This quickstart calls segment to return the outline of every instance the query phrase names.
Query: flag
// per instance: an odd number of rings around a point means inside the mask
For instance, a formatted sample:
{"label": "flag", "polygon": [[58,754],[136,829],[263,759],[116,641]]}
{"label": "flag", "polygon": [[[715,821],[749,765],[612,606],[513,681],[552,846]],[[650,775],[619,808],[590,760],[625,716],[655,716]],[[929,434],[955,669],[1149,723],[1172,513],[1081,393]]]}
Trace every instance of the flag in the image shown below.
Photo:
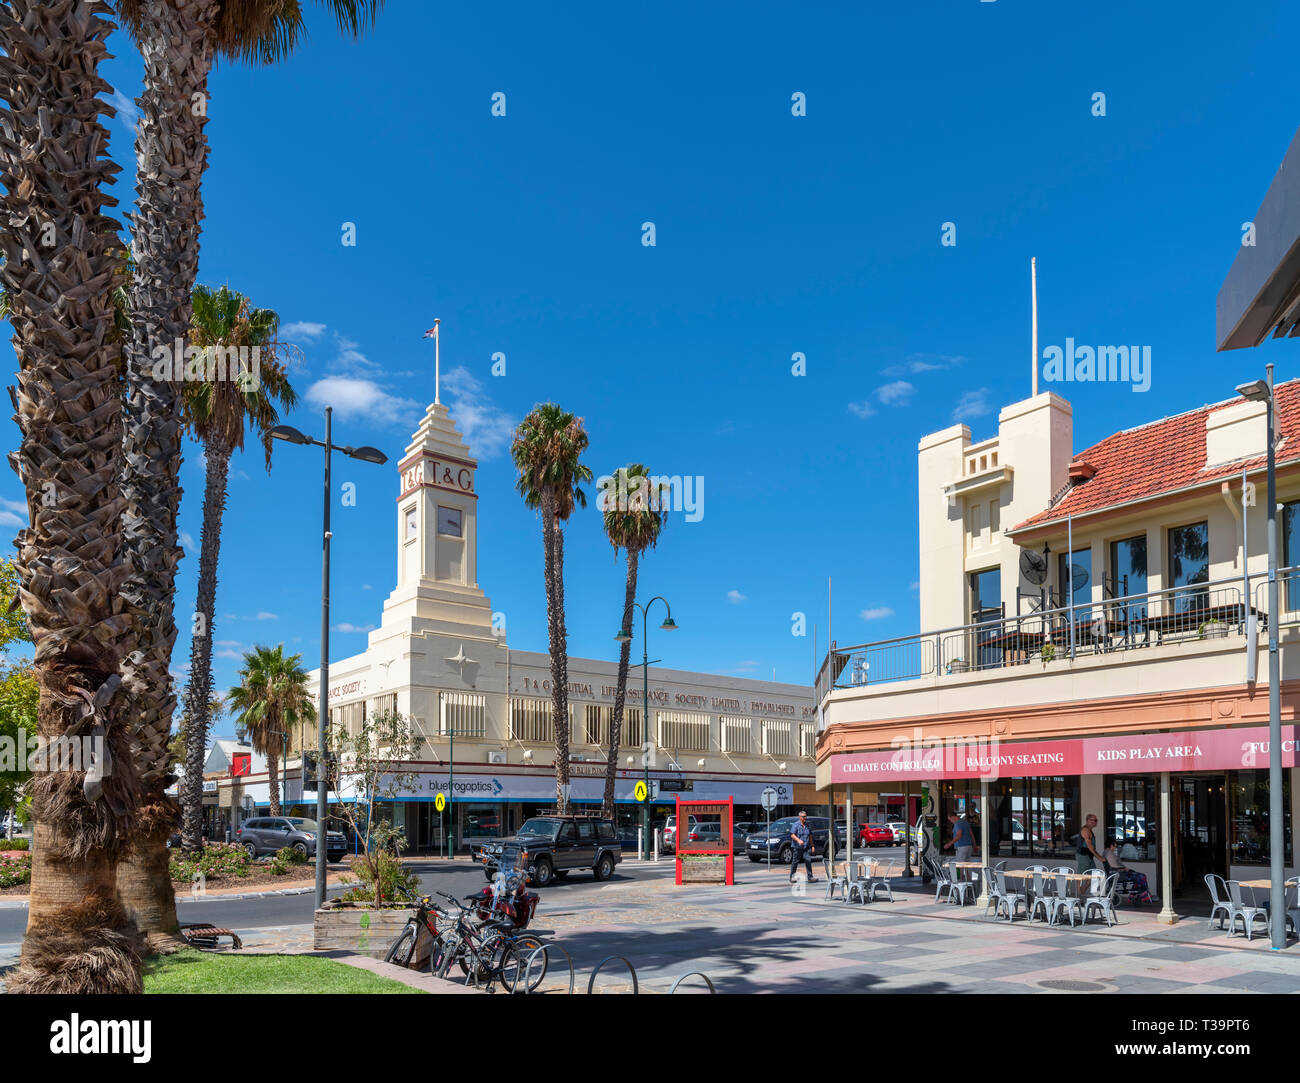
{"label": "flag", "polygon": [[432,338],[436,339],[438,336],[438,328],[436,323],[435,326],[426,331],[423,336],[425,338]]}

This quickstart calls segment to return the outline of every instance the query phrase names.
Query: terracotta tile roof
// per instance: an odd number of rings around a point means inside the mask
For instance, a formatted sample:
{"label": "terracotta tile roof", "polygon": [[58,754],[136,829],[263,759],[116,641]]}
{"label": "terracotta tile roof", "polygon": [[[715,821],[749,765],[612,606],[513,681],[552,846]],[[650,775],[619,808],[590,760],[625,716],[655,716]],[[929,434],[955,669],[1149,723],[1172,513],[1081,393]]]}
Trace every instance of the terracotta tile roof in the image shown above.
{"label": "terracotta tile roof", "polygon": [[[1054,504],[1012,528],[1011,534],[1042,524],[1152,498],[1204,483],[1208,485],[1241,474],[1243,469],[1263,469],[1267,463],[1264,455],[1206,468],[1206,417],[1211,413],[1242,402],[1237,397],[1115,434],[1074,455],[1074,463],[1085,462],[1095,469],[1094,476],[1073,486]],[[1281,439],[1278,448],[1278,464],[1300,461],[1300,379],[1275,385]]]}

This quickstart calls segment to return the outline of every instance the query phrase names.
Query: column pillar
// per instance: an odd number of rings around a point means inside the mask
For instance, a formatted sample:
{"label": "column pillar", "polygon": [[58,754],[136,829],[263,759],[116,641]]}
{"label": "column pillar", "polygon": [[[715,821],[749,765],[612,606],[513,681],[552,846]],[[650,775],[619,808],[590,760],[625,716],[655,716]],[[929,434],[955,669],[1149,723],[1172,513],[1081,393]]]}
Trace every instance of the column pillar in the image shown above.
{"label": "column pillar", "polygon": [[1162,908],[1157,920],[1162,923],[1172,925],[1181,919],[1173,910],[1173,838],[1177,825],[1174,820],[1171,784],[1171,777],[1168,771],[1160,774],[1160,821],[1158,827],[1160,838],[1161,895]]}
{"label": "column pillar", "polygon": [[[994,862],[994,855],[989,853],[989,787],[987,778],[982,777],[980,781],[979,838],[979,845],[981,858],[984,865],[991,866]],[[987,897],[987,878],[980,874],[980,899],[984,901]]]}
{"label": "column pillar", "polygon": [[851,865],[853,861],[854,840],[854,829],[853,792],[851,782],[846,787],[845,811],[846,819],[846,861],[848,869],[851,874]]}

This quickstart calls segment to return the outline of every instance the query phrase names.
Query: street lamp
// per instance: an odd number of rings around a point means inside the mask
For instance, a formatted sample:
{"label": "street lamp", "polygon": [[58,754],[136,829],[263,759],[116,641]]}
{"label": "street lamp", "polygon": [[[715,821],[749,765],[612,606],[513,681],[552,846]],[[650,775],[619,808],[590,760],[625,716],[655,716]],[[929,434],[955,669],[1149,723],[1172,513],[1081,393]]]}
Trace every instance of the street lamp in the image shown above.
{"label": "street lamp", "polygon": [[[1264,402],[1266,406],[1267,488],[1267,565],[1268,587],[1269,685],[1269,749],[1270,884],[1271,946],[1274,951],[1285,948],[1286,922],[1281,919],[1286,913],[1283,865],[1283,786],[1280,705],[1280,666],[1278,636],[1279,608],[1277,573],[1276,490],[1274,418],[1273,365],[1268,363],[1266,379],[1252,381],[1238,386],[1236,390],[1247,401]],[[1247,615],[1250,600],[1243,599]]]}
{"label": "street lamp", "polygon": [[[649,822],[648,811],[650,799],[649,762],[650,735],[649,728],[648,683],[648,611],[655,601],[662,601],[668,613],[659,628],[666,631],[676,630],[678,626],[672,619],[670,606],[667,600],[661,596],[654,596],[644,606],[634,601],[632,607],[641,611],[643,618],[643,690],[642,713],[643,745],[646,753],[643,760],[646,799],[642,804],[642,834],[643,860],[650,860]],[[614,639],[621,644],[628,642],[633,638],[633,629],[629,626],[621,629]]]}
{"label": "street lamp", "polygon": [[275,426],[268,434],[273,438],[299,445],[314,445],[324,449],[324,477],[321,640],[318,731],[317,814],[317,829],[315,903],[317,910],[324,905],[326,893],[326,852],[327,788],[324,767],[326,756],[328,711],[330,546],[331,474],[331,452],[337,449],[350,458],[379,465],[387,463],[387,456],[373,446],[354,447],[332,444],[332,407],[325,407],[325,441],[317,440],[288,425]]}

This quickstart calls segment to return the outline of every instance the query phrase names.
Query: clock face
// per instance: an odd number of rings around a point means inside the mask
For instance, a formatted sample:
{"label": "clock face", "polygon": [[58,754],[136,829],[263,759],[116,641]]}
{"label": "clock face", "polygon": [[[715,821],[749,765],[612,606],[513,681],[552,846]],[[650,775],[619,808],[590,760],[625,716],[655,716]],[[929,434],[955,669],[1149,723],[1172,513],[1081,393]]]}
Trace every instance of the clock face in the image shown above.
{"label": "clock face", "polygon": [[415,536],[418,518],[418,511],[417,506],[413,505],[406,510],[405,517],[405,538],[409,540]]}
{"label": "clock face", "polygon": [[437,525],[438,533],[458,537],[462,537],[462,513],[461,509],[443,507],[439,506]]}

